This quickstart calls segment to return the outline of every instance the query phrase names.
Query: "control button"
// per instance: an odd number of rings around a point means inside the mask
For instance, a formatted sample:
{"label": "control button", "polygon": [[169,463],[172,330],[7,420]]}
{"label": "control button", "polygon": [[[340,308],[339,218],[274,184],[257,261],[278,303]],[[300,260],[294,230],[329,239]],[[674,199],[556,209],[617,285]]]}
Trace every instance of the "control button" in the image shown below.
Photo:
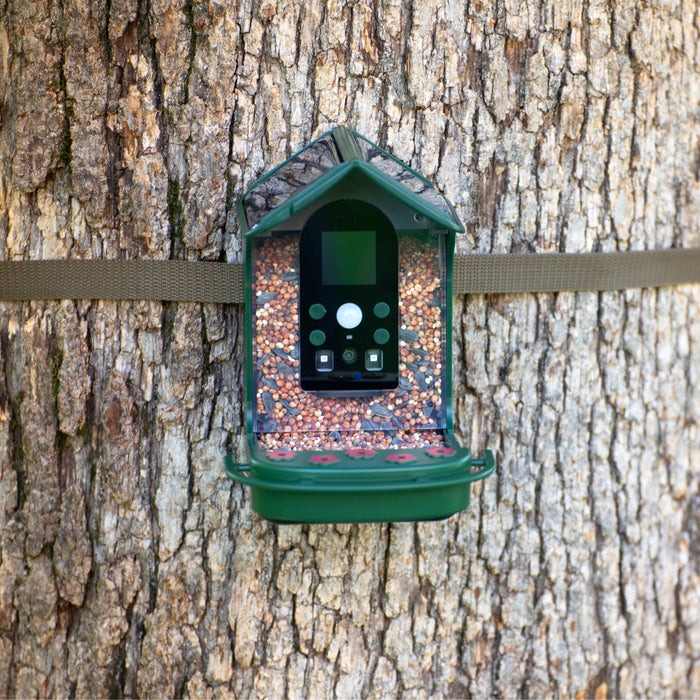
{"label": "control button", "polygon": [[383,367],[383,354],[382,350],[376,349],[371,349],[366,351],[365,356],[365,367],[367,371],[380,371]]}
{"label": "control button", "polygon": [[389,316],[390,312],[390,308],[388,304],[384,302],[379,302],[374,306],[373,310],[375,317],[383,319]]}
{"label": "control button", "polygon": [[354,363],[357,358],[357,351],[353,348],[346,348],[342,353],[342,359],[346,364],[350,364]]}
{"label": "control button", "polygon": [[375,342],[380,345],[384,345],[388,342],[390,338],[390,334],[388,330],[380,328],[374,332],[373,337]]}
{"label": "control button", "polygon": [[326,336],[324,332],[320,330],[313,330],[309,336],[309,340],[313,346],[318,346],[323,345],[326,339]]}
{"label": "control button", "polygon": [[333,370],[333,365],[334,355],[332,350],[317,350],[315,357],[315,366],[317,371],[322,372],[329,372]]}
{"label": "control button", "polygon": [[357,327],[362,320],[363,316],[362,311],[358,305],[353,303],[343,303],[338,309],[336,315],[337,322],[344,328],[349,329]]}
{"label": "control button", "polygon": [[309,315],[312,319],[316,320],[320,320],[325,316],[326,312],[326,308],[322,304],[318,303],[313,303],[309,309]]}

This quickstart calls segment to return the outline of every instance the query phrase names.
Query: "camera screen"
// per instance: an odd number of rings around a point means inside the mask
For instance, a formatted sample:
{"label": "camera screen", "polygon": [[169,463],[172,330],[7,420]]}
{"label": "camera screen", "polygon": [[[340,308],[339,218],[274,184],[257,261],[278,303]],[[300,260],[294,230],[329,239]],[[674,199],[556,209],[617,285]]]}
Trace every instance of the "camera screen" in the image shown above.
{"label": "camera screen", "polygon": [[376,231],[322,231],[322,285],[376,285]]}

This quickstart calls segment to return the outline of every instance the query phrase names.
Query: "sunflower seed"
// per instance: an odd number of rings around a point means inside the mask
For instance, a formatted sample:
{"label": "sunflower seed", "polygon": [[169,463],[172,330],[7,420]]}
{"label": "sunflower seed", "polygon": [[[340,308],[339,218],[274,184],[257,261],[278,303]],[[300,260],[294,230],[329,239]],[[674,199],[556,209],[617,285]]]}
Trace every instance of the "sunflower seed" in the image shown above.
{"label": "sunflower seed", "polygon": [[281,404],[289,414],[295,416],[300,414],[302,412],[297,408],[291,406],[287,400],[281,398],[280,401]]}
{"label": "sunflower seed", "polygon": [[386,418],[393,418],[393,413],[389,409],[384,406],[380,404],[370,404],[370,411],[375,415]]}
{"label": "sunflower seed", "polygon": [[272,355],[270,354],[265,354],[258,360],[257,365],[256,365],[258,369],[262,367]]}

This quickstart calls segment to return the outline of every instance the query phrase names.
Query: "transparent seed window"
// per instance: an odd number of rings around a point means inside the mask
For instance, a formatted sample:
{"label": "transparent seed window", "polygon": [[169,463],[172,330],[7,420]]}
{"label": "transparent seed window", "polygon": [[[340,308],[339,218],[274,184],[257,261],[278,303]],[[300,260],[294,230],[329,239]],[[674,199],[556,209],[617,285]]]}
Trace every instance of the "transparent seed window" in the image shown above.
{"label": "transparent seed window", "polygon": [[398,387],[369,396],[328,396],[302,389],[299,380],[299,232],[276,231],[255,239],[252,253],[253,387],[253,429],[261,449],[267,452],[329,450],[366,450],[441,447],[445,445],[444,431],[447,426],[446,329],[445,236],[415,231],[398,231],[399,253],[399,320],[398,331],[399,361]]}

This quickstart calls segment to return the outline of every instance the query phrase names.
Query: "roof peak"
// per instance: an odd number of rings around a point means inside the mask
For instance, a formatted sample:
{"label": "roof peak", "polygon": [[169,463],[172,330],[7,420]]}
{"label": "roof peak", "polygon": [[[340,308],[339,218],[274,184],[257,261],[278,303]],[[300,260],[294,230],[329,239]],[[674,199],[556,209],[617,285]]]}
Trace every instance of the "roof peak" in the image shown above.
{"label": "roof peak", "polygon": [[245,234],[256,234],[277,226],[333,187],[338,186],[349,173],[359,170],[372,179],[375,184],[391,195],[441,226],[453,231],[462,231],[463,227],[449,202],[428,179],[385,150],[344,125],[339,125],[323,134],[252,184],[238,204],[240,222]]}

